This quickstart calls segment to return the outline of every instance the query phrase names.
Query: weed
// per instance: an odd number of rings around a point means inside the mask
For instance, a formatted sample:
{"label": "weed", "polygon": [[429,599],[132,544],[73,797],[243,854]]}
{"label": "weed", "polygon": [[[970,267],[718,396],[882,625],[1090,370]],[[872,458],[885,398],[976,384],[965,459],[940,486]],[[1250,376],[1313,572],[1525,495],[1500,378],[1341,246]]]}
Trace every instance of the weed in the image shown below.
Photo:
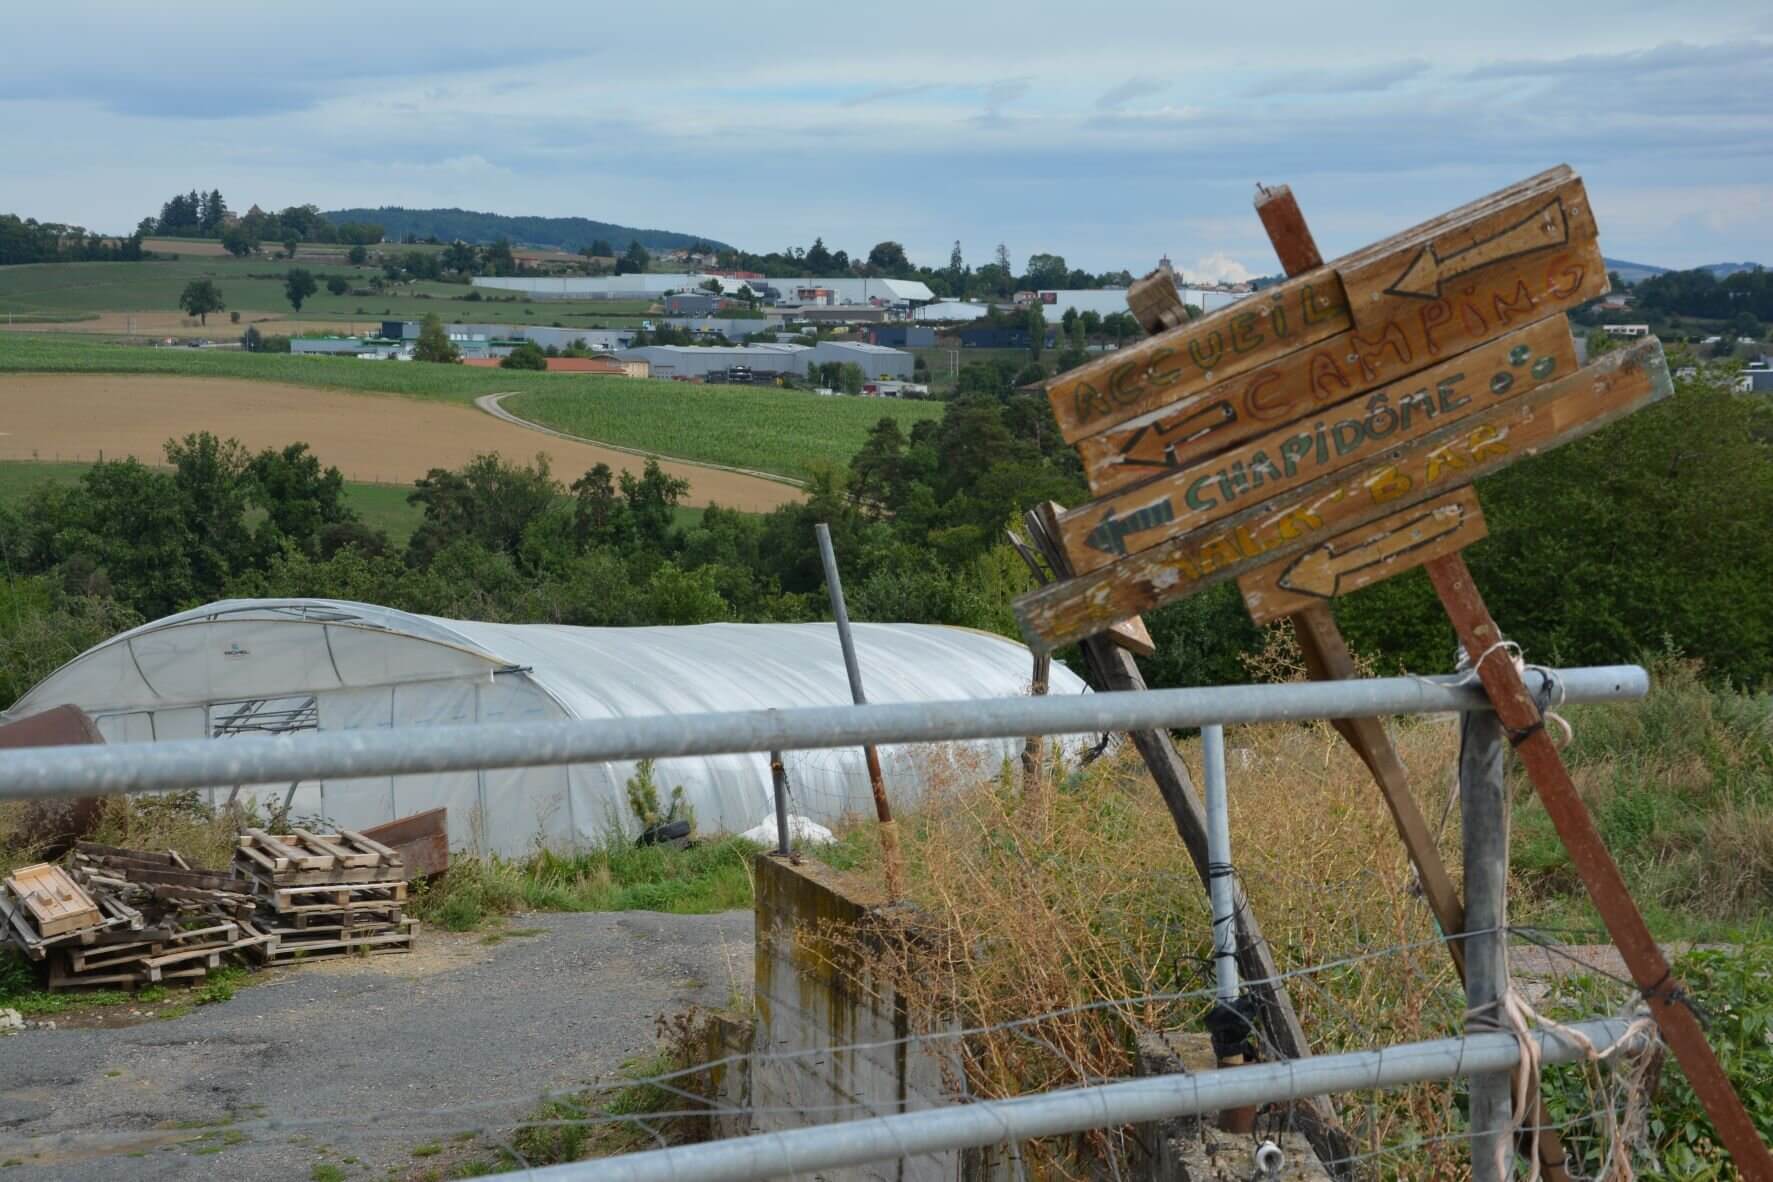
{"label": "weed", "polygon": [[[759,848],[741,838],[725,837],[680,850],[666,846],[636,847],[617,837],[588,851],[566,855],[543,849],[525,859],[457,858],[447,876],[421,888],[411,910],[429,923],[454,931],[468,931],[493,916],[521,911],[597,911],[654,910],[685,914],[702,914],[751,906],[752,894],[749,859]],[[545,933],[543,929],[515,929],[490,933],[485,942]]]}
{"label": "weed", "polygon": [[206,984],[192,991],[193,1003],[200,1006],[230,1001],[234,996],[238,985],[247,975],[246,970],[235,966],[224,966],[209,974]]}
{"label": "weed", "polygon": [[442,1152],[442,1145],[435,1143],[427,1143],[416,1147],[411,1150],[411,1156],[419,1158],[424,1158],[434,1156]]}
{"label": "weed", "polygon": [[343,1182],[346,1177],[346,1172],[341,1166],[331,1163],[317,1163],[310,1169],[310,1176],[311,1182]]}

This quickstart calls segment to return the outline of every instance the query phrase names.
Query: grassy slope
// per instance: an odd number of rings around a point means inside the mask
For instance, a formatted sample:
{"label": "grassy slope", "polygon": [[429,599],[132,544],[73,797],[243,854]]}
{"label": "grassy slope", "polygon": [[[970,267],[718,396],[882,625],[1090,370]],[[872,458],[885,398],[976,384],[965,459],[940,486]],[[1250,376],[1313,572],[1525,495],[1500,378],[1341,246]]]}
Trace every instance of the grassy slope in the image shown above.
{"label": "grassy slope", "polygon": [[628,389],[620,385],[597,389],[588,396],[563,387],[529,388],[502,403],[517,415],[575,435],[738,467],[757,469],[805,478],[816,460],[847,465],[864,442],[870,428],[884,417],[896,418],[907,432],[916,421],[941,417],[941,403],[854,397],[822,397],[799,391],[759,387],[652,383],[645,399],[622,396]]}
{"label": "grassy slope", "polygon": [[[0,319],[9,313],[22,317],[75,319],[101,312],[178,312],[178,296],[191,279],[214,279],[229,308],[261,313],[274,312],[302,320],[335,321],[418,318],[431,311],[447,320],[587,327],[633,325],[644,315],[647,304],[635,301],[468,301],[461,299],[470,289],[462,285],[420,281],[383,295],[329,295],[323,285],[296,313],[288,307],[281,277],[290,267],[304,267],[319,276],[341,274],[356,288],[363,288],[380,270],[374,266],[355,267],[335,255],[306,258],[299,254],[292,260],[187,255],[175,259],[125,263],[61,263],[0,267]],[[220,336],[240,331],[222,314],[209,322]]]}

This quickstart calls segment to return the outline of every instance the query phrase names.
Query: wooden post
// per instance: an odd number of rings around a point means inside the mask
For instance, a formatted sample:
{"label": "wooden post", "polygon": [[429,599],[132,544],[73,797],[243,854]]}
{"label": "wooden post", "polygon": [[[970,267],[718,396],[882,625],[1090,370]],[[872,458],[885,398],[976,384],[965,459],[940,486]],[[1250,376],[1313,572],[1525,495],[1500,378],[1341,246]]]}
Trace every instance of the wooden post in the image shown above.
{"label": "wooden post", "polygon": [[[1368,767],[1380,791],[1417,875],[1429,908],[1444,936],[1451,937],[1466,931],[1467,918],[1460,897],[1410,787],[1408,772],[1380,718],[1337,719],[1331,724]],[[1289,186],[1259,186],[1254,205],[1285,272],[1291,277],[1323,265],[1323,259]],[[1313,680],[1351,679],[1358,671],[1328,604],[1313,604],[1290,616],[1308,673]],[[1539,1170],[1547,1182],[1570,1182],[1561,1141],[1543,1107],[1535,1107],[1534,1123],[1544,1130],[1536,1140]],[[1464,978],[1467,951],[1462,941],[1450,938],[1446,945],[1457,972]]]}
{"label": "wooden post", "polygon": [[[1309,1044],[1259,923],[1240,885],[1234,879],[1239,973],[1247,991],[1257,1002],[1257,1025],[1271,1050],[1287,1060],[1311,1057]],[[1204,889],[1211,889],[1206,814],[1181,756],[1166,731],[1137,731],[1129,734],[1153,778]],[[1102,634],[1080,642],[1092,685],[1102,691],[1142,691],[1148,688],[1132,654]],[[1300,1103],[1300,1126],[1320,1158],[1326,1161],[1345,1161],[1353,1156],[1353,1146],[1327,1099],[1321,1097]],[[1072,572],[1057,535],[1058,506],[1048,503],[1023,515],[1032,546],[1055,578],[1068,578]],[[1029,553],[1022,553],[1037,581],[1045,582],[1047,576]],[[1333,1167],[1337,1177],[1354,1177],[1352,1166]]]}
{"label": "wooden post", "polygon": [[1773,1159],[1709,1045],[1684,991],[1647,927],[1543,723],[1543,719],[1510,655],[1491,651],[1503,640],[1460,554],[1431,560],[1426,569],[1456,633],[1473,661],[1502,728],[1524,766],[1582,882],[1682,1070],[1716,1128],[1741,1177],[1752,1182],[1773,1182]]}
{"label": "wooden post", "polygon": [[[1459,772],[1467,930],[1464,958],[1468,1034],[1508,1028],[1502,1009],[1509,985],[1506,958],[1506,884],[1508,864],[1508,820],[1501,727],[1493,712],[1479,711],[1462,714]],[[1512,1125],[1512,1073],[1473,1076],[1470,1083],[1470,1121],[1473,1182],[1506,1182],[1513,1177],[1510,1130]]]}

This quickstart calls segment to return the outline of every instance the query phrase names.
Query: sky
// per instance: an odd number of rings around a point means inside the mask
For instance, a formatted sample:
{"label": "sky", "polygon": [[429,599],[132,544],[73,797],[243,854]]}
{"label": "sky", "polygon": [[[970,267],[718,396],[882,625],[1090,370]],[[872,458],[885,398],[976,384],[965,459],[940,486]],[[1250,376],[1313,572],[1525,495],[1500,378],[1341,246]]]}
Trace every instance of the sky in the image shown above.
{"label": "sky", "polygon": [[9,10],[0,78],[0,212],[125,232],[177,191],[220,188],[232,207],[458,206],[510,214],[570,215],[709,236],[760,252],[822,240],[857,255],[890,238],[920,263],[943,266],[956,239],[973,265],[1005,244],[1019,269],[1033,252],[1060,253],[1072,267],[1145,271],[1166,253],[1188,277],[1234,279],[1277,270],[1250,203],[1255,182],[1291,184],[1326,256],[1332,258],[1560,162],[1584,175],[1609,257],[1672,267],[1773,256],[1773,5],[1762,0],[1428,3],[1185,2],[831,5],[682,0],[668,6],[544,0],[479,3],[176,6],[65,0]]}

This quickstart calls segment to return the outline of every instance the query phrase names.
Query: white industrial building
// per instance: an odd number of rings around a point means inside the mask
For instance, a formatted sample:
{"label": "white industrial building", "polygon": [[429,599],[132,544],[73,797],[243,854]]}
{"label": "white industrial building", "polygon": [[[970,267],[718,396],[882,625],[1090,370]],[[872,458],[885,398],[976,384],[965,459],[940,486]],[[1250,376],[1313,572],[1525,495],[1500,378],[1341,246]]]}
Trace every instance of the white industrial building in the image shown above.
{"label": "white industrial building", "polygon": [[[1045,318],[1051,323],[1063,318],[1067,310],[1074,309],[1081,315],[1084,311],[1093,311],[1103,316],[1127,311],[1127,290],[1122,288],[1048,290],[1037,293]],[[966,322],[986,317],[993,302],[942,300],[915,309],[912,313],[913,320],[936,323],[945,322]],[[1179,286],[1178,290],[1183,302],[1201,308],[1203,312],[1213,312],[1245,298],[1249,293]]]}
{"label": "white industrial building", "polygon": [[812,346],[789,343],[765,343],[715,347],[663,345],[643,346],[620,350],[616,355],[619,360],[640,360],[649,363],[651,376],[665,379],[719,377],[736,368],[748,369],[756,377],[786,374],[804,378],[812,365],[834,362],[858,364],[867,380],[903,380],[911,378],[915,362],[912,353],[862,342],[822,341]]}
{"label": "white industrial building", "polygon": [[[91,715],[108,743],[208,739],[245,742],[256,736],[487,723],[614,718],[847,704],[851,696],[834,625],[717,624],[685,627],[597,628],[457,622],[359,603],[311,599],[220,601],[147,624],[94,646],[39,683],[0,717],[8,720],[69,703]],[[636,765],[608,763],[239,786],[262,806],[328,824],[360,829],[427,809],[447,807],[451,846],[516,856],[542,844],[566,849],[637,831],[624,788]],[[1024,646],[996,635],[939,625],[855,624],[858,658],[870,702],[891,703],[1012,696],[1027,692],[1032,660]],[[740,832],[772,815],[772,778],[765,754],[660,759],[653,773],[663,801],[679,785],[702,830]],[[872,796],[860,749],[788,753],[794,811],[827,824],[872,810]],[[919,799],[936,764],[927,749],[887,747],[880,751],[890,796],[902,806]],[[949,745],[944,752],[992,775],[1022,748],[1020,739]],[[1083,681],[1056,663],[1049,693],[1085,693]],[[226,801],[234,785],[207,788],[212,804]]]}

